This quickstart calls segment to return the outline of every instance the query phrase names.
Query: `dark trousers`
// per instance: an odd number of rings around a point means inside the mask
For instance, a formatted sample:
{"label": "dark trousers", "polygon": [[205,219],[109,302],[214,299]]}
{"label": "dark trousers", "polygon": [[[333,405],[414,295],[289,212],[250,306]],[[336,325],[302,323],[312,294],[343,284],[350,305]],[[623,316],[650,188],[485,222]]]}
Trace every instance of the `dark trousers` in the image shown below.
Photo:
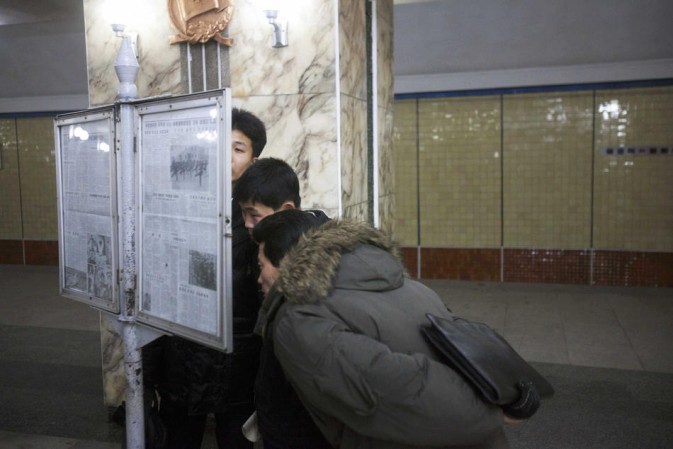
{"label": "dark trousers", "polygon": [[[161,416],[168,430],[166,449],[200,449],[205,431],[207,415],[188,415],[186,409],[179,409],[171,408],[170,413],[161,412]],[[241,426],[253,412],[252,406],[247,406],[232,409],[224,413],[215,413],[215,434],[219,449],[253,449],[253,444],[242,435]]]}

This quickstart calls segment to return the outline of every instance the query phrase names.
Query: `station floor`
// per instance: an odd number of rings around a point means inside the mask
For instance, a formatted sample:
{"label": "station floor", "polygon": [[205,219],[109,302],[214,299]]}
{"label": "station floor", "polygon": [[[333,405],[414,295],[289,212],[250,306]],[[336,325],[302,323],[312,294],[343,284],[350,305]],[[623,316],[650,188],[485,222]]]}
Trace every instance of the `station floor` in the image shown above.
{"label": "station floor", "polygon": [[[537,414],[529,421],[506,428],[512,449],[597,449],[610,448],[657,449],[673,448],[673,289],[471,282],[426,280],[422,281],[438,292],[455,314],[488,323],[496,329],[554,385],[557,394],[545,401]],[[99,312],[82,303],[58,296],[58,271],[56,267],[0,265],[0,449],[121,449],[122,429],[108,418],[111,410],[103,404],[99,320]],[[202,449],[215,449],[211,428],[207,433]]]}

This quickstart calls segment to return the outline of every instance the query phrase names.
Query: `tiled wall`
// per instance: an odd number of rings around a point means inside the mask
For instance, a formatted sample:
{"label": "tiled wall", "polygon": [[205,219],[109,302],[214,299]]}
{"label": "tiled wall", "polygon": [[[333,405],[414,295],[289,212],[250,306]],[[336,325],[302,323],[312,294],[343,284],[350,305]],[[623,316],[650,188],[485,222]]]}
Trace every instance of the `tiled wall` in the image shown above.
{"label": "tiled wall", "polygon": [[579,249],[591,247],[592,124],[592,93],[584,91],[579,92],[543,93],[503,96],[503,209],[504,213],[503,246],[510,248],[550,248]]}
{"label": "tiled wall", "polygon": [[[673,87],[654,88],[619,91],[614,90],[597,92],[595,116],[596,126],[595,171],[595,199],[594,244],[596,248],[610,250],[673,252],[673,197],[672,193],[673,173]],[[626,150],[624,155],[605,155],[607,148]],[[668,149],[667,154],[662,154],[661,149]],[[650,153],[653,148],[658,150],[656,154]]]}
{"label": "tiled wall", "polygon": [[23,238],[22,230],[21,211],[21,193],[20,186],[16,120],[17,119],[0,119],[0,155],[2,166],[0,173],[0,239],[5,240],[19,240]]}
{"label": "tiled wall", "polygon": [[57,203],[55,173],[55,156],[53,126],[53,116],[44,117],[14,118],[0,119],[0,136],[2,164],[0,171],[0,263],[23,264],[43,264],[54,265],[58,264],[57,225]]}
{"label": "tiled wall", "polygon": [[673,198],[670,187],[673,179],[673,86],[624,87],[609,89],[594,88],[524,93],[405,99],[395,101],[394,145],[396,180],[396,237],[402,247],[408,269],[414,277],[612,285],[673,286]]}
{"label": "tiled wall", "polygon": [[[418,245],[418,237],[419,217],[417,212],[418,206],[418,167],[417,160],[418,156],[417,145],[418,132],[417,123],[417,100],[397,100],[394,107],[393,147],[395,182],[394,192],[395,196],[395,235],[398,242],[403,246],[409,247]],[[407,267],[411,268],[407,262]]]}
{"label": "tiled wall", "polygon": [[500,106],[498,97],[470,97],[425,101],[419,104],[419,140],[421,235],[422,246],[479,247],[491,247],[499,245],[501,235],[500,196],[501,175],[500,124]]}
{"label": "tiled wall", "polygon": [[[673,87],[640,88],[406,100],[395,101],[394,153],[395,179],[395,234],[405,251],[409,272],[424,277],[613,285],[673,285],[673,198],[669,193],[673,170]],[[0,174],[0,263],[58,263],[53,128],[53,117],[0,118],[0,141],[2,145],[2,168]]]}

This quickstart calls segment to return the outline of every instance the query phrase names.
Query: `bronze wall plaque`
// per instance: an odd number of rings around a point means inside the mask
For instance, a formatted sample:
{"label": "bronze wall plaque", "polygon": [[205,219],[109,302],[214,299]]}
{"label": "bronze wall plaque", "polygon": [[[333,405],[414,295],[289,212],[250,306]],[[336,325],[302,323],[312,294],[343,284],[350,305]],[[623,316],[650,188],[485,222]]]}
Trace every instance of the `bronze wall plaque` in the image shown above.
{"label": "bronze wall plaque", "polygon": [[170,44],[182,42],[197,43],[204,43],[211,39],[228,46],[232,45],[233,39],[219,35],[226,28],[232,17],[234,6],[234,0],[168,0],[169,16],[173,27],[178,33],[170,38]]}

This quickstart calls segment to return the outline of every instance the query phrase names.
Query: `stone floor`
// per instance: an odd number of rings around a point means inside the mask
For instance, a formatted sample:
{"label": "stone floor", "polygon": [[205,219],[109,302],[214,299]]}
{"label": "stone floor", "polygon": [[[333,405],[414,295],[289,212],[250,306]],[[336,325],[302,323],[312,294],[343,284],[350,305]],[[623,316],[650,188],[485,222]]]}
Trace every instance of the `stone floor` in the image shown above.
{"label": "stone floor", "polygon": [[[591,449],[614,448],[664,449],[673,447],[673,289],[613,288],[581,286],[440,281],[423,281],[439,293],[456,314],[488,323],[495,328],[554,385],[556,392],[530,421],[506,428],[512,448]],[[109,420],[109,410],[103,404],[99,322],[99,312],[79,302],[58,296],[58,268],[0,265],[0,449],[112,449],[121,447],[122,429]],[[212,432],[208,432],[202,449],[215,449]]]}

